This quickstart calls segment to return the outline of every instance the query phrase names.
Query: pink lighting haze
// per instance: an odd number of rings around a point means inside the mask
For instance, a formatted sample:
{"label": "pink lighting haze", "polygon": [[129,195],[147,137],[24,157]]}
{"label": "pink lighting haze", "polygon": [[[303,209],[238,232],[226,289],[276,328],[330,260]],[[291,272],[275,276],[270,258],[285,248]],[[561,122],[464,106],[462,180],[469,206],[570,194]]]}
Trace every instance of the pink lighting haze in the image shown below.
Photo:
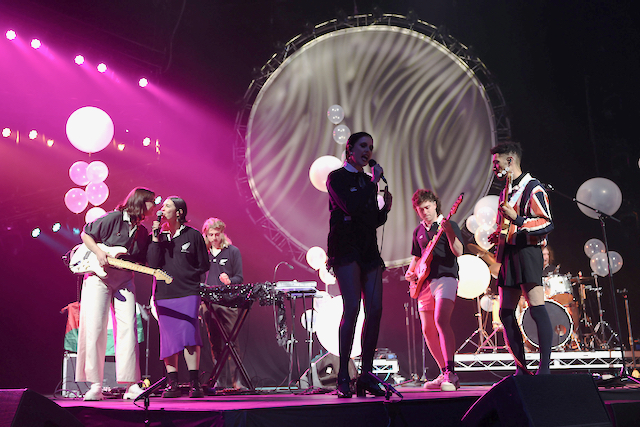
{"label": "pink lighting haze", "polygon": [[31,43],[31,47],[35,49],[37,49],[41,47],[41,43],[40,40],[36,39],[32,39]]}
{"label": "pink lighting haze", "polygon": [[146,87],[148,84],[148,80],[145,78],[141,78],[139,81],[139,86],[142,87]]}
{"label": "pink lighting haze", "polygon": [[8,30],[6,33],[6,38],[9,40],[14,40],[17,36],[14,30]]}
{"label": "pink lighting haze", "polygon": [[104,73],[107,69],[107,68],[106,64],[102,63],[101,63],[97,66],[97,70],[102,73]]}
{"label": "pink lighting haze", "polygon": [[77,55],[74,60],[76,64],[80,65],[84,63],[84,57],[81,55]]}

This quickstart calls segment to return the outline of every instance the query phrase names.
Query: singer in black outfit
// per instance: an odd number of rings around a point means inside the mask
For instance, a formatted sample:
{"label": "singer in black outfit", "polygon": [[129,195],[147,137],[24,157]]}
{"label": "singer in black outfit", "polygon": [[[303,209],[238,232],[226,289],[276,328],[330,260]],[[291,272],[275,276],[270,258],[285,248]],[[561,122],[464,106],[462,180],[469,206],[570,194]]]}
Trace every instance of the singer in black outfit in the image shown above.
{"label": "singer in black outfit", "polygon": [[362,170],[371,160],[373,148],[373,138],[363,131],[351,135],[346,146],[346,161],[342,167],[330,173],[326,183],[330,199],[330,229],[328,237],[328,267],[333,268],[343,299],[343,315],[339,330],[339,352],[340,366],[338,376],[337,392],[339,397],[347,398],[352,396],[348,366],[350,358],[361,299],[364,298],[365,319],[362,334],[362,358],[361,373],[356,385],[358,395],[363,396],[366,391],[379,396],[386,393],[379,379],[372,374],[374,354],[378,338],[382,309],[382,273],[384,266],[377,244],[376,229],[385,223],[392,203],[392,196],[385,187],[384,194],[384,206],[380,210],[377,202],[378,184],[383,174],[383,169],[375,163],[372,167],[373,176],[368,175]]}

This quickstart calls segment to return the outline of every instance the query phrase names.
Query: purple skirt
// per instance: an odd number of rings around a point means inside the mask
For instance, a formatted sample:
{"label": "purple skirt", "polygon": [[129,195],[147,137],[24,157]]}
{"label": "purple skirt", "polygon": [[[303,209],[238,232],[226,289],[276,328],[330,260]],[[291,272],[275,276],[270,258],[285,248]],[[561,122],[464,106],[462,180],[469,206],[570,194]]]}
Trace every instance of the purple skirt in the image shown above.
{"label": "purple skirt", "polygon": [[199,328],[198,310],[200,305],[200,295],[169,299],[163,299],[155,300],[156,310],[157,310],[160,336],[160,358],[161,360],[180,352],[187,346],[202,346],[202,341]]}

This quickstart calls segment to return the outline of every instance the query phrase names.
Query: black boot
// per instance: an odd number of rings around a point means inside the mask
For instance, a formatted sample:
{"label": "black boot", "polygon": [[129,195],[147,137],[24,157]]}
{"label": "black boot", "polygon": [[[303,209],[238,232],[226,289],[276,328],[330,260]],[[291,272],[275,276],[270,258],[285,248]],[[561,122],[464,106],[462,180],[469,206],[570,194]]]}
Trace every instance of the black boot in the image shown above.
{"label": "black boot", "polygon": [[359,376],[356,385],[356,392],[358,397],[365,397],[367,392],[375,396],[379,397],[387,395],[387,390],[383,382],[376,376],[370,372],[365,372]]}
{"label": "black boot", "polygon": [[179,388],[178,384],[177,379],[169,378],[169,382],[162,394],[162,398],[176,398],[181,397],[182,394]]}
{"label": "black boot", "polygon": [[199,371],[197,370],[190,371],[190,387],[189,398],[200,398],[204,397],[204,393],[200,384],[199,379]]}

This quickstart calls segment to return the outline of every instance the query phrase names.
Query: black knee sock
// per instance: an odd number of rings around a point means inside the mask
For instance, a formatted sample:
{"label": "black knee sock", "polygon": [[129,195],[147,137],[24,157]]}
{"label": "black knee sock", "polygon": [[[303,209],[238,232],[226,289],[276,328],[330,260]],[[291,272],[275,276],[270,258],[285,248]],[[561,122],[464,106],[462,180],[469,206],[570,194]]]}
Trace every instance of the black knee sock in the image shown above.
{"label": "black knee sock", "polygon": [[526,372],[526,363],[524,346],[522,334],[516,320],[515,311],[514,309],[510,309],[500,308],[500,316],[504,329],[504,336],[510,349],[512,354],[516,360],[518,371]]}
{"label": "black knee sock", "polygon": [[189,374],[190,382],[193,382],[198,380],[199,378],[199,371],[197,370],[189,370]]}
{"label": "black knee sock", "polygon": [[540,360],[538,373],[542,374],[546,374],[550,373],[549,364],[550,366],[550,358],[553,333],[551,322],[547,311],[544,305],[538,306],[531,306],[530,309],[531,316],[536,324],[538,333],[540,356]]}

